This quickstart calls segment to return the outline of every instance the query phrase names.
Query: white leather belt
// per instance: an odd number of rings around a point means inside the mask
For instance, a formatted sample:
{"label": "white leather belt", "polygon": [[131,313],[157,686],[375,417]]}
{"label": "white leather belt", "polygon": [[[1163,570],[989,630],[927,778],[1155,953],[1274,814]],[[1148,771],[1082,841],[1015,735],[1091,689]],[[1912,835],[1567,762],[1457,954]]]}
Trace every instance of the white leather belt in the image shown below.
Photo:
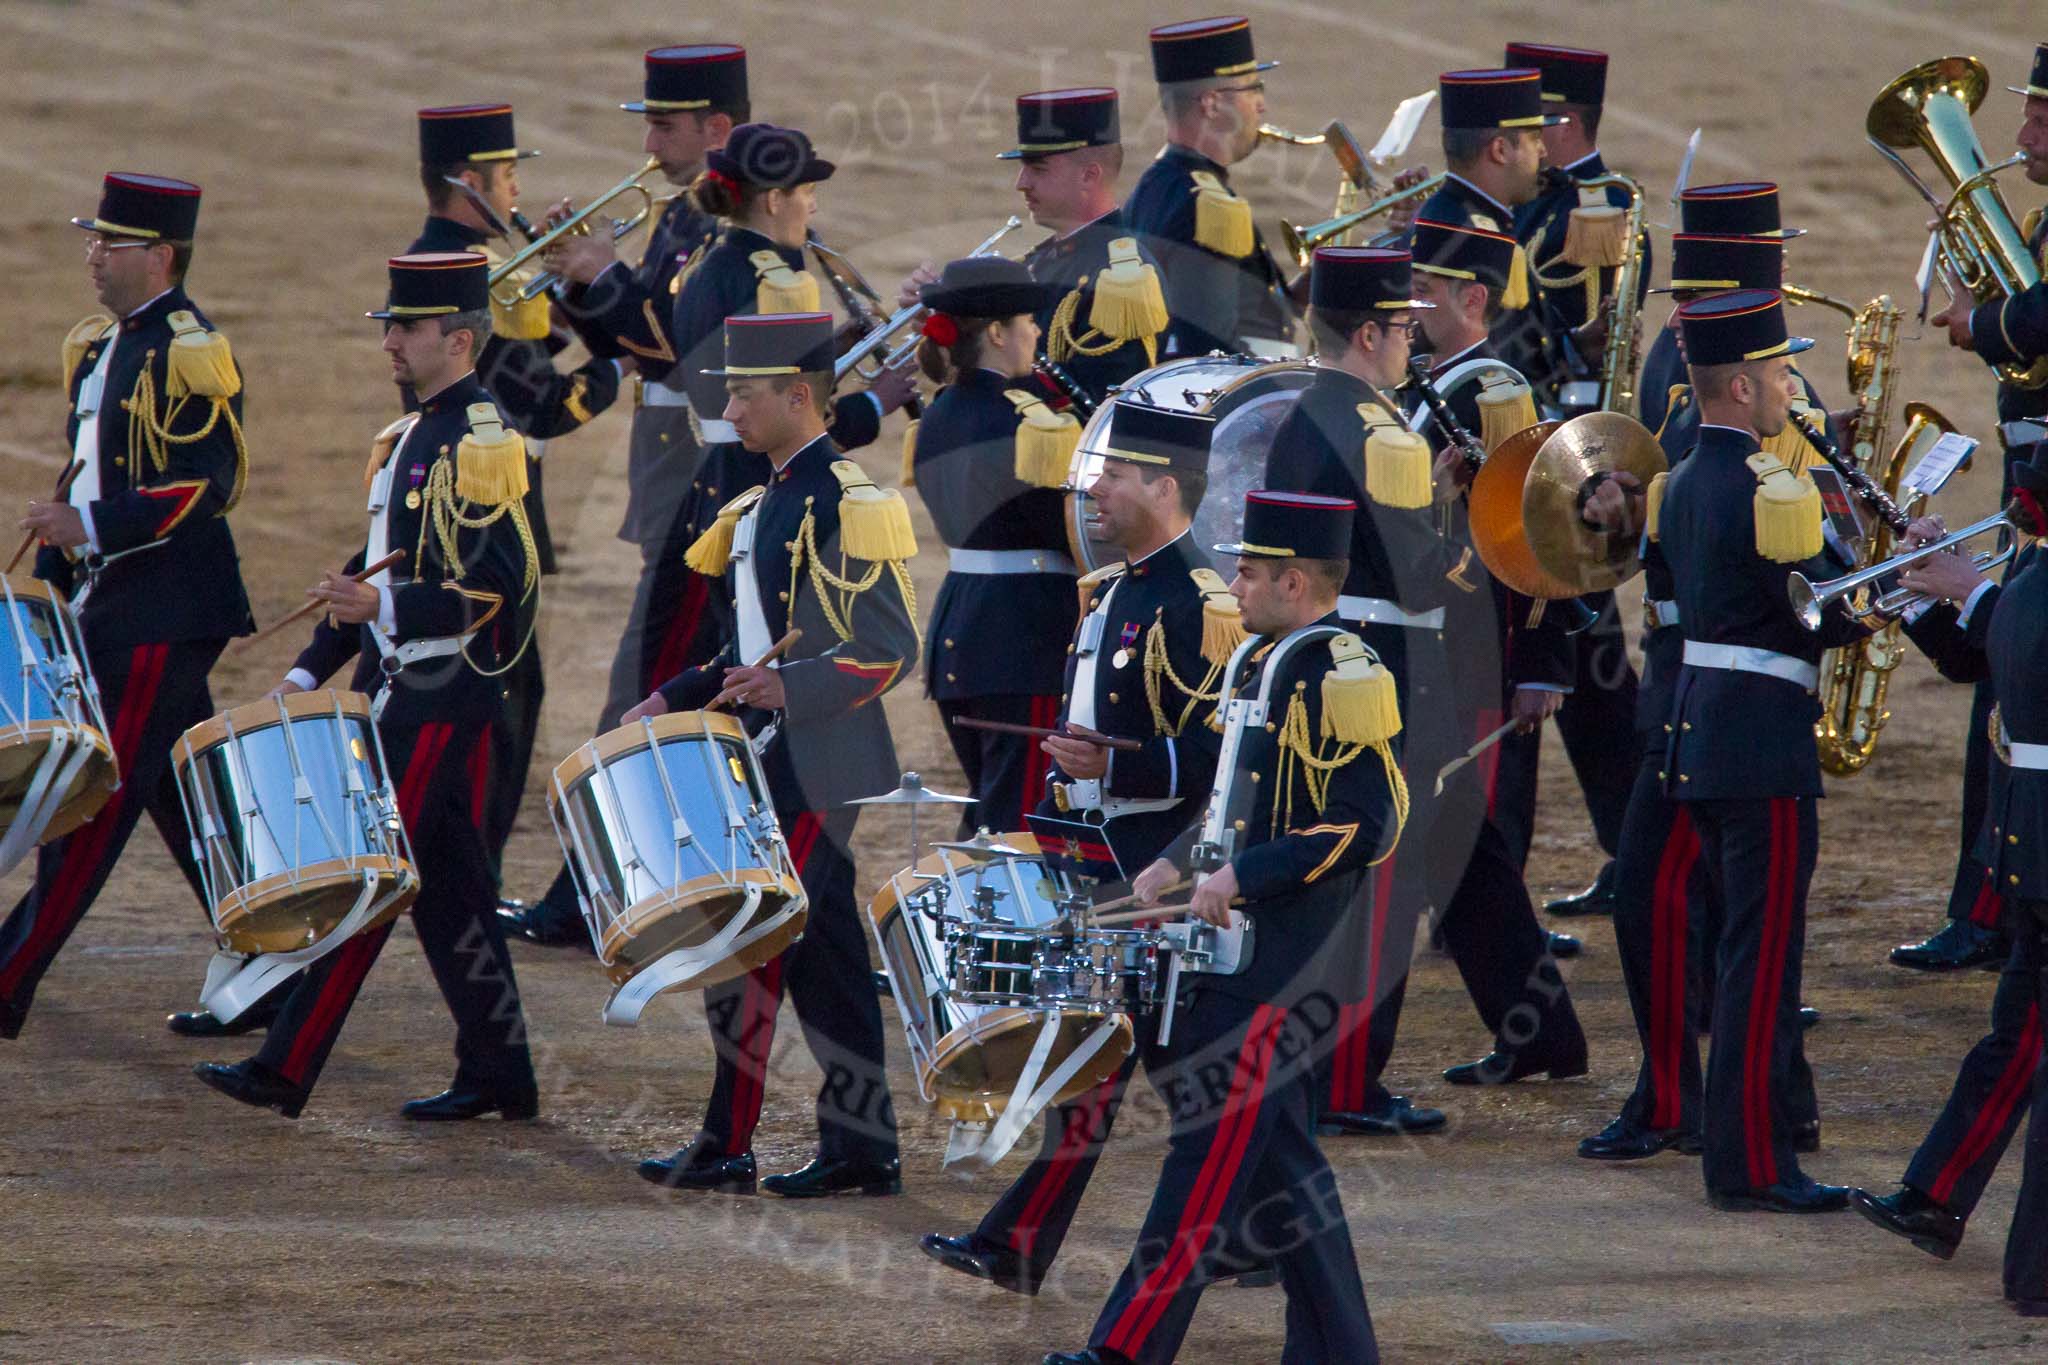
{"label": "white leather belt", "polygon": [[1672,600],[1664,600],[1645,597],[1642,603],[1644,611],[1646,628],[1652,630],[1679,625],[1681,619],[1677,603]]}
{"label": "white leather belt", "polygon": [[1420,629],[1443,629],[1446,613],[1442,606],[1423,612],[1409,612],[1384,599],[1345,595],[1338,598],[1338,614],[1345,622],[1390,625]]}
{"label": "white leather belt", "polygon": [[948,569],[956,573],[980,575],[1018,575],[1048,573],[1072,575],[1077,573],[1076,567],[1066,555],[1049,551],[1021,549],[1013,550],[986,550],[950,548],[948,552]]}
{"label": "white leather belt", "polygon": [[639,392],[640,405],[649,407],[686,408],[690,405],[686,391],[660,382],[642,379]]}
{"label": "white leather belt", "polygon": [[1683,662],[1692,666],[1753,673],[1776,677],[1797,684],[1810,692],[1818,686],[1818,665],[1792,656],[1764,649],[1687,640],[1684,645]]}
{"label": "white leather belt", "polygon": [[423,660],[459,654],[474,637],[473,633],[468,635],[415,640],[396,646],[390,655],[401,668]]}
{"label": "white leather belt", "polygon": [[2002,422],[1999,429],[2005,446],[2009,448],[2048,440],[2048,422],[2027,419]]}
{"label": "white leather belt", "polygon": [[2002,756],[2008,767],[2031,770],[2048,770],[2048,744],[2012,742],[2001,718],[1999,729],[2000,737],[2005,747]]}
{"label": "white leather belt", "polygon": [[1179,798],[1145,799],[1105,797],[1102,793],[1100,779],[1059,784],[1069,813],[1099,813],[1104,821],[1125,816],[1169,809],[1179,804]]}

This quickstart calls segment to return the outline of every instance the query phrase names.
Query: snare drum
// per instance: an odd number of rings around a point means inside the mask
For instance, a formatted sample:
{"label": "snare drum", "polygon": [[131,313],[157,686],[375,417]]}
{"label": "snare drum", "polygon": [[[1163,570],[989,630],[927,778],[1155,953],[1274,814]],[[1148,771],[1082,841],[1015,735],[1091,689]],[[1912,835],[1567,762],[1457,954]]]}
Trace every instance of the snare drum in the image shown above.
{"label": "snare drum", "polygon": [[1062,1102],[1084,1093],[1116,1072],[1135,1044],[1127,1003],[1110,985],[1093,1001],[1063,999],[1048,1009],[1035,991],[1041,976],[1050,984],[1071,982],[1060,940],[1028,932],[1057,920],[1068,886],[1042,862],[1036,840],[1029,833],[1003,833],[996,841],[1023,850],[1023,855],[981,860],[943,849],[898,873],[869,901],[868,912],[912,1053],[921,1095],[944,1118],[981,1124],[1002,1116],[1013,1096],[1030,1090],[1085,1049],[1093,1050],[1047,1101]]}
{"label": "snare drum", "polygon": [[32,847],[70,832],[99,812],[118,785],[117,765],[75,617],[62,592],[34,578],[0,575],[0,603],[7,617],[0,631],[0,832],[0,874],[14,867]]}
{"label": "snare drum", "polygon": [[553,771],[549,811],[578,888],[579,902],[600,961],[617,988],[603,1015],[609,1023],[633,1025],[649,1000],[667,989],[702,988],[737,977],[772,960],[802,935],[808,902],[778,823],[757,758],[739,721],[722,713],[694,711],[664,714],[615,729],[581,746]]}
{"label": "snare drum", "polygon": [[401,913],[416,899],[419,882],[367,697],[355,692],[320,690],[271,697],[227,711],[187,730],[171,751],[176,782],[192,836],[209,910],[224,952],[212,964],[201,1001],[220,1019],[231,1019],[276,981]]}

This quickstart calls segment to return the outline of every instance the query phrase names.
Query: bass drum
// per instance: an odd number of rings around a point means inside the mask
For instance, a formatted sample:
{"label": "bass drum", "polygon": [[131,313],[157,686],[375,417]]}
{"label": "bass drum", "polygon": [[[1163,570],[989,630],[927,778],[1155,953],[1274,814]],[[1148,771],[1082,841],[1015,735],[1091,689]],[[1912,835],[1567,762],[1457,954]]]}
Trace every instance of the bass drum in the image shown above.
{"label": "bass drum", "polygon": [[[1140,373],[1114,391],[1114,397],[1177,410],[1210,414],[1219,419],[1212,440],[1208,488],[1194,520],[1193,535],[1205,555],[1213,545],[1235,541],[1240,531],[1245,493],[1263,484],[1268,455],[1278,429],[1316,373],[1313,365],[1300,361],[1271,361],[1258,357],[1216,354],[1172,360]],[[1073,559],[1085,570],[1093,571],[1123,559],[1115,548],[1095,538],[1095,515],[1087,490],[1100,475],[1108,446],[1111,403],[1105,400],[1088,420],[1071,466],[1068,482],[1068,530]],[[1217,560],[1227,580],[1232,573]]]}

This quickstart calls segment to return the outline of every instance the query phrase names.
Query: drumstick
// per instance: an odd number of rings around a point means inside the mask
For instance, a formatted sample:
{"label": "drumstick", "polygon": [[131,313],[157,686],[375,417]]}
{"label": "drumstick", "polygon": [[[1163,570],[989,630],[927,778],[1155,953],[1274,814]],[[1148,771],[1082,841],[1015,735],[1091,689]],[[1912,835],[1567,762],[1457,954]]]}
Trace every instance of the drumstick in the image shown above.
{"label": "drumstick", "polygon": [[[284,617],[241,641],[243,645],[251,645],[269,637],[285,627],[311,614],[325,606],[332,606],[317,599],[307,602]],[[378,573],[395,565],[407,557],[407,552],[402,549],[392,551],[377,562],[348,577],[350,582],[361,583]]]}
{"label": "drumstick", "polygon": [[[58,482],[52,501],[62,500],[72,484],[86,466],[83,460],[74,460],[69,464]],[[6,568],[5,573],[13,573],[23,557],[36,542],[37,532],[31,531],[24,538]]]}
{"label": "drumstick", "polygon": [[1462,755],[1444,766],[1437,775],[1433,795],[1442,796],[1446,782],[1457,770],[1471,762],[1500,741],[1520,723],[1516,720],[1509,720],[1493,732],[1475,744]]}
{"label": "drumstick", "polygon": [[954,723],[964,728],[1032,737],[1058,737],[1082,741],[1111,749],[1132,752],[1142,751],[1144,746],[1140,741],[1101,734],[1083,727],[1048,728],[1005,721],[962,716],[954,718]]}
{"label": "drumstick", "polygon": [[[748,667],[761,668],[780,657],[800,639],[803,633],[800,628],[792,628],[751,663]],[[728,689],[721,692],[706,705],[705,710],[721,709],[736,697],[736,693]]]}
{"label": "drumstick", "polygon": [[[1092,921],[1092,927],[1110,927],[1138,922],[1143,920],[1181,915],[1191,910],[1191,902],[1172,905],[1163,905],[1120,912],[1106,916],[1095,917]],[[1242,898],[1232,898],[1232,906],[1243,904]]]}
{"label": "drumstick", "polygon": [[[1105,918],[1103,912],[1116,911],[1135,903],[1139,898],[1134,894],[1102,902],[1085,912],[1090,926],[1131,922],[1136,919],[1150,918],[1171,911],[1171,907],[1164,910],[1156,906],[1142,908],[1122,915],[1112,914]],[[1036,931],[1039,936],[1056,936],[1068,932],[1072,926],[1074,915],[1063,915],[1048,924],[1039,927]],[[1184,889],[1190,884],[1188,878],[1180,878],[1157,890],[1154,894],[1163,895]]]}

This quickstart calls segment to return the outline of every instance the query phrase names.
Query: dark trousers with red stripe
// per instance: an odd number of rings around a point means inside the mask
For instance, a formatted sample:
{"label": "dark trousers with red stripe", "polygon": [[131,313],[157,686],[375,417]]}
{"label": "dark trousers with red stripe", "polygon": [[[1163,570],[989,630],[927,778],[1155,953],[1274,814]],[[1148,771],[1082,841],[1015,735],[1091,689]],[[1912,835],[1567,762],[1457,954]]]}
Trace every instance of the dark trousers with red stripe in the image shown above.
{"label": "dark trousers with red stripe", "polygon": [[[1327,1078],[1319,1088],[1323,1109],[1349,1113],[1369,1112],[1392,1102],[1381,1079],[1394,1046],[1417,932],[1426,907],[1427,889],[1420,871],[1426,860],[1420,856],[1406,856],[1398,849],[1371,870],[1371,905],[1362,917],[1367,937],[1355,955],[1356,999],[1339,1002],[1335,1034],[1326,1063]],[[1413,806],[1403,839],[1424,833],[1415,826],[1428,812]]]}
{"label": "dark trousers with red stripe", "polygon": [[1720,896],[1724,916],[1718,947],[1704,1118],[1704,1176],[1708,1190],[1734,1194],[1800,1178],[1793,1142],[1793,1127],[1811,1117],[1811,1073],[1805,1066],[1797,1014],[1801,993],[1806,897],[1817,854],[1817,815],[1814,797],[1769,797],[1685,802]]}
{"label": "dark trousers with red stripe", "polygon": [[979,827],[997,832],[1024,830],[1023,815],[1036,809],[1045,791],[1049,760],[1034,737],[968,729],[954,723],[961,717],[1051,728],[1059,724],[1062,702],[1060,695],[1010,694],[941,701],[937,705],[954,752],[965,774],[968,793],[976,797],[976,805],[961,807],[959,838],[970,838]]}
{"label": "dark trousers with red stripe", "polygon": [[[2009,1299],[2048,1300],[2048,1052],[2043,1052],[2037,1014],[2035,1030],[2036,1057],[2022,1180],[2016,1203],[2004,1259],[2004,1292]],[[2015,904],[2010,928],[2016,939],[2015,959],[2032,972],[2036,1004],[2048,996],[2048,902],[2028,901]]]}
{"label": "dark trousers with red stripe", "polygon": [[1042,1281],[1054,1263],[1112,1129],[1141,1056],[1148,1059],[1148,1075],[1160,1064],[1155,1052],[1156,1016],[1147,1010],[1135,1016],[1137,1043],[1118,1071],[1075,1101],[1050,1108],[1045,1116],[1040,1150],[980,1221],[970,1239],[979,1250],[1016,1256],[1033,1282]]}
{"label": "dark trousers with red stripe", "polygon": [[[481,832],[484,813],[473,779],[473,753],[487,741],[488,723],[431,722],[414,729],[395,725],[382,730],[385,753],[396,774],[399,805],[422,886],[410,914],[426,959],[457,1026],[455,1087],[514,1097],[532,1094],[535,1083],[516,978],[495,911],[496,891]],[[389,923],[357,936],[301,973],[256,1059],[304,1092],[312,1091],[368,973],[394,926]]]}
{"label": "dark trousers with red stripe", "polygon": [[1965,760],[1957,862],[1947,913],[1950,920],[1965,920],[1986,929],[2000,928],[2007,904],[1994,884],[1980,854],[1979,844],[1988,805],[1991,758],[1988,735],[1989,718],[1995,702],[1989,682],[1982,682],[1973,689],[1972,708],[1965,741]]}
{"label": "dark trousers with red stripe", "polygon": [[1206,1284],[1258,1263],[1277,1267],[1286,1296],[1285,1362],[1376,1362],[1380,1357],[1335,1179],[1314,1138],[1313,1058],[1320,1045],[1306,1019],[1328,1016],[1328,1009],[1294,1011],[1197,988],[1176,1016],[1174,1035],[1156,1080],[1173,1121],[1157,1187],[1135,1247],[1091,1333],[1090,1343],[1146,1364],[1175,1360]]}
{"label": "dark trousers with red stripe", "polygon": [[214,713],[206,678],[226,642],[217,639],[144,644],[123,649],[87,647],[122,784],[91,821],[39,849],[35,883],[0,928],[0,1036],[13,1036],[27,1012],[39,982],[99,893],[142,814],[147,811],[203,906],[189,832],[171,766],[171,746],[183,731]]}
{"label": "dark trousers with red stripe", "polygon": [[1635,1087],[1621,1113],[1643,1128],[1700,1130],[1704,1086],[1696,1037],[1703,1002],[1693,983],[1701,956],[1693,936],[1715,888],[1689,806],[1668,800],[1663,790],[1661,745],[1652,745],[1641,755],[1616,858],[1614,930],[1622,972],[1643,1053]]}
{"label": "dark trousers with red stripe", "polygon": [[1904,1181],[1958,1217],[1969,1218],[2018,1127],[2039,1092],[2038,1074],[2043,1060],[2043,972],[2048,965],[2035,915],[2014,915],[2014,944],[2001,974],[1991,1011],[1991,1030],[1966,1055],[1945,1106],[1908,1167]]}
{"label": "dark trousers with red stripe", "polygon": [[1583,796],[1600,848],[1611,857],[1617,855],[1635,773],[1634,719],[1639,684],[1611,592],[1586,597],[1586,604],[1599,612],[1595,624],[1571,638],[1576,670],[1573,689],[1563,700],[1554,720]]}
{"label": "dark trousers with red stripe", "polygon": [[719,1152],[749,1151],[761,1114],[779,1008],[786,991],[792,998],[807,1045],[824,1075],[815,1106],[822,1157],[868,1162],[895,1160],[897,1153],[896,1123],[885,1073],[882,1021],[854,890],[854,866],[849,850],[855,811],[781,813],[782,827],[810,903],[803,938],[775,959],[748,974],[705,991],[705,1006],[716,1049],[715,1079],[701,1134]]}

